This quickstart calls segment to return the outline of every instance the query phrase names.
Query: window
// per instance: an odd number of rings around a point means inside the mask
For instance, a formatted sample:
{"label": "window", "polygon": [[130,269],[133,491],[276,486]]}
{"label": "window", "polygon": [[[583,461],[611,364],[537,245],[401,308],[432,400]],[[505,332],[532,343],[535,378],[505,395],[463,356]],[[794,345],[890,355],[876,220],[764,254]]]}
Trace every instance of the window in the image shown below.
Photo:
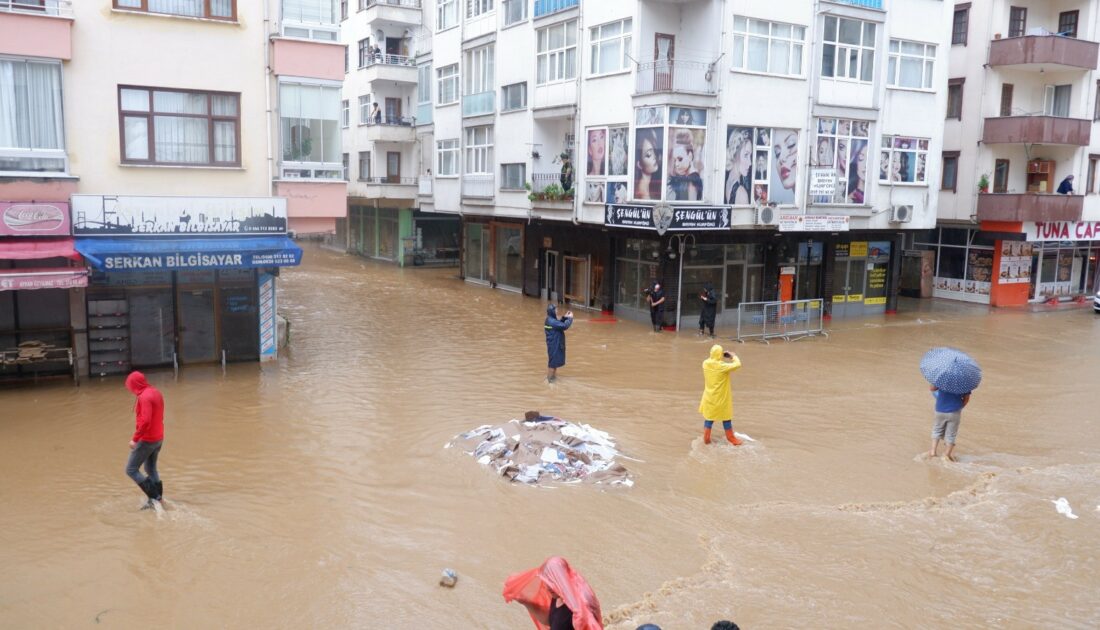
{"label": "window", "polygon": [[371,170],[370,166],[371,162],[371,152],[367,151],[360,151],[358,154],[358,177],[359,181],[369,181],[371,174]]}
{"label": "window", "polygon": [[942,162],[943,170],[941,176],[941,190],[949,190],[953,192],[957,192],[957,182],[959,158],[960,154],[958,151],[945,151],[942,155]]}
{"label": "window", "polygon": [[1100,120],[1100,79],[1097,81],[1096,100],[1094,106],[1094,120]]}
{"label": "window", "polygon": [[907,183],[924,184],[926,176],[927,158],[929,139],[922,138],[883,135],[880,156],[880,181],[886,183]]}
{"label": "window", "polygon": [[1012,115],[1012,107],[1014,88],[1013,84],[1006,83],[1002,84],[1000,108],[1000,116],[1007,117]]}
{"label": "window", "polygon": [[341,21],[348,19],[348,0],[340,0],[340,9]]}
{"label": "window", "polygon": [[[279,86],[279,105],[281,121],[282,162],[329,164],[338,162],[341,146],[339,126],[340,86],[283,82]],[[309,169],[298,169],[297,176],[327,178],[331,175],[323,167],[314,172]]]}
{"label": "window", "polygon": [[814,196],[814,203],[857,205],[866,205],[866,183],[870,166],[869,137],[869,121],[823,118],[816,120],[816,137],[813,149],[815,153],[814,161],[818,169],[825,169],[836,173],[836,184],[832,196]]}
{"label": "window", "polygon": [[591,54],[590,74],[597,75],[629,70],[632,35],[632,19],[623,20],[590,28]]}
{"label": "window", "polygon": [[826,15],[824,21],[824,30],[822,52],[822,76],[866,82],[873,81],[874,54],[876,35],[876,24],[872,23]]}
{"label": "window", "polygon": [[525,109],[527,105],[526,94],[526,82],[509,85],[502,87],[502,92],[501,111],[511,111]]}
{"label": "window", "polygon": [[[238,150],[240,121],[239,94],[183,91],[119,86],[119,104],[124,163],[233,166],[241,164]],[[332,162],[339,160],[338,146]]]}
{"label": "window", "polygon": [[788,76],[801,76],[803,50],[806,27],[735,16],[732,61],[733,69]]}
{"label": "window", "polygon": [[493,0],[465,0],[467,9],[466,14],[467,19],[473,18],[489,12],[493,10]]}
{"label": "window", "polygon": [[342,115],[341,124],[342,128],[348,128],[350,123],[350,106],[348,100],[342,100]]}
{"label": "window", "polygon": [[465,128],[465,174],[493,174],[493,126],[478,126]]}
{"label": "window", "polygon": [[418,66],[417,99],[418,105],[430,105],[431,101],[431,64],[423,64]]}
{"label": "window", "polygon": [[951,43],[954,45],[967,45],[969,12],[970,3],[956,5],[953,17],[952,32],[952,39]]}
{"label": "window", "polygon": [[946,116],[947,119],[957,119],[961,121],[962,115],[963,84],[966,79],[949,79],[948,86],[947,111]]}
{"label": "window", "polygon": [[1072,91],[1072,84],[1066,84],[1064,85],[1047,85],[1045,89],[1044,108],[1044,114],[1049,116],[1062,117],[1068,117],[1070,112],[1070,102]]}
{"label": "window", "polygon": [[62,71],[60,63],[0,58],[0,122],[0,172],[67,172],[63,124]]}
{"label": "window", "polygon": [[577,20],[571,20],[566,22],[539,29],[537,33],[537,84],[543,84],[576,78],[577,36]]}
{"label": "window", "polygon": [[362,95],[358,97],[359,118],[357,123],[360,125],[369,124],[370,120],[371,100],[370,95]]}
{"label": "window", "polygon": [[365,38],[358,41],[358,68],[362,69],[366,67],[370,61],[372,56],[370,42],[369,38]]}
{"label": "window", "polygon": [[1075,10],[1059,13],[1058,34],[1064,36],[1076,38],[1077,34],[1079,11]]}
{"label": "window", "polygon": [[[743,206],[768,203],[786,206],[796,204],[795,192],[799,169],[799,131],[794,129],[729,125],[726,131],[726,154],[729,158],[726,165],[722,200],[731,205]],[[829,155],[829,167],[834,159]]]}
{"label": "window", "polygon": [[1096,186],[1097,168],[1100,167],[1100,156],[1094,154],[1089,156],[1086,191],[1089,195],[1097,192]]}
{"label": "window", "polygon": [[348,180],[350,162],[350,158],[349,153],[343,153],[342,156],[342,177],[344,180]]}
{"label": "window", "polygon": [[459,139],[437,140],[437,162],[436,169],[438,177],[454,177],[458,175],[459,145]]}
{"label": "window", "polygon": [[891,40],[888,64],[888,85],[895,87],[926,89],[932,89],[934,63],[936,52],[936,45],[900,40]]}
{"label": "window", "polygon": [[527,8],[528,0],[503,0],[504,25],[507,26],[523,21],[527,19]]}
{"label": "window", "polygon": [[1027,8],[1019,7],[1010,7],[1009,37],[1019,37],[1024,35],[1026,30],[1027,12]]}
{"label": "window", "polygon": [[437,27],[437,31],[442,31],[456,26],[458,21],[458,0],[437,0],[437,17],[436,21]]}
{"label": "window", "polygon": [[236,16],[236,0],[210,0],[208,4],[205,0],[114,0],[114,8],[152,13],[201,18],[228,20],[234,20]]}
{"label": "window", "polygon": [[501,190],[524,190],[526,182],[525,170],[526,165],[522,163],[514,164],[502,164],[501,167],[502,178],[501,183]]}
{"label": "window", "polygon": [[[284,36],[327,41],[338,41],[339,23],[335,0],[282,0],[282,32]],[[182,0],[163,0],[178,4]]]}
{"label": "window", "polygon": [[1010,161],[1007,159],[997,159],[995,162],[993,188],[993,193],[1007,193],[1008,189],[1008,178]]}
{"label": "window", "polygon": [[493,44],[465,51],[465,88],[464,95],[470,95],[479,94],[495,90],[494,81],[494,49]]}
{"label": "window", "polygon": [[437,70],[438,85],[438,105],[444,105],[458,102],[459,98],[459,73],[457,63],[444,67]]}

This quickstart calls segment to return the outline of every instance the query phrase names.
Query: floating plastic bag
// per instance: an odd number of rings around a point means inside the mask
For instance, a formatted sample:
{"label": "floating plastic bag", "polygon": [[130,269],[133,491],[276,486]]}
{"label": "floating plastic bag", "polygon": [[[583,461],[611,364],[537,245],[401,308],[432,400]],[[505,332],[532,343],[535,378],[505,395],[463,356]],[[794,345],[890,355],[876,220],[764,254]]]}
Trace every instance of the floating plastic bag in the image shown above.
{"label": "floating plastic bag", "polygon": [[603,630],[602,615],[598,600],[584,578],[573,570],[565,559],[555,556],[547,559],[540,567],[510,576],[505,582],[503,595],[506,602],[516,601],[526,605],[536,628],[540,630],[549,630],[548,616],[555,593],[573,613],[573,626],[575,630]]}

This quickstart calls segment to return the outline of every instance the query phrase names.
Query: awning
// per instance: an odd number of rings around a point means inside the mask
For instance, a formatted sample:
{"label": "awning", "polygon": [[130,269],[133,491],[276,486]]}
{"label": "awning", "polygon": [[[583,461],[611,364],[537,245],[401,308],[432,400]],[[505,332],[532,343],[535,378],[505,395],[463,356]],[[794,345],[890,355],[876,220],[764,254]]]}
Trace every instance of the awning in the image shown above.
{"label": "awning", "polygon": [[15,260],[27,260],[53,258],[66,258],[79,261],[81,257],[74,248],[74,239],[70,238],[58,239],[30,239],[22,238],[18,240],[8,240],[0,241],[0,259]]}
{"label": "awning", "polygon": [[52,289],[64,289],[84,287],[88,285],[88,271],[83,268],[44,268],[40,269],[0,269],[0,291],[13,290]]}
{"label": "awning", "polygon": [[161,238],[120,238],[98,237],[76,239],[76,249],[96,270],[103,271],[185,270],[208,269],[235,269],[300,265],[302,250],[290,239],[284,236],[273,237]]}

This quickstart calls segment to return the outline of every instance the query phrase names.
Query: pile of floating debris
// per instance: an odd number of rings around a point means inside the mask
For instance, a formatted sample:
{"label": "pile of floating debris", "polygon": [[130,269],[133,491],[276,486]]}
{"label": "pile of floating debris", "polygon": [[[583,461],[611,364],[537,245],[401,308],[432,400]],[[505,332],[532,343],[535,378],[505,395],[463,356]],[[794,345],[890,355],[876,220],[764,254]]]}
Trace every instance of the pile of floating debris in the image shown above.
{"label": "pile of floating debris", "polygon": [[614,460],[619,453],[609,435],[586,424],[577,424],[536,414],[533,420],[514,420],[499,426],[484,425],[455,437],[445,448],[456,447],[475,457],[480,464],[491,467],[499,474],[514,482],[537,484],[552,482],[576,483],[582,482],[632,486],[633,481],[627,469]]}

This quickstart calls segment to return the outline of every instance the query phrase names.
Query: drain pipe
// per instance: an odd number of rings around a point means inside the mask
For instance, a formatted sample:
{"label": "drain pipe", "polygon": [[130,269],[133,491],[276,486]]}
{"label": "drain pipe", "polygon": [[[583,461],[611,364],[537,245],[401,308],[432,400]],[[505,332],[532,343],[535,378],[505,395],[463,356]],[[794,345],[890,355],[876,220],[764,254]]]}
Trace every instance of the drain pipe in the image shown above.
{"label": "drain pipe", "polygon": [[270,0],[263,0],[264,61],[265,69],[265,80],[264,85],[265,89],[266,145],[267,179],[269,195],[274,193],[274,170],[272,129],[273,117],[271,91],[271,79],[272,75],[271,62],[271,33]]}
{"label": "drain pipe", "polygon": [[[576,154],[576,147],[582,136],[579,132],[583,130],[581,114],[582,110],[583,82],[581,78],[584,69],[578,64],[576,81],[577,89],[577,100],[574,113],[574,149]],[[574,226],[580,226],[579,213],[580,203],[578,192],[576,170],[576,161],[574,158],[574,173],[573,184],[574,196],[572,206],[572,222]],[[584,15],[584,2],[578,2],[578,32],[578,40],[583,32],[582,28]]]}

